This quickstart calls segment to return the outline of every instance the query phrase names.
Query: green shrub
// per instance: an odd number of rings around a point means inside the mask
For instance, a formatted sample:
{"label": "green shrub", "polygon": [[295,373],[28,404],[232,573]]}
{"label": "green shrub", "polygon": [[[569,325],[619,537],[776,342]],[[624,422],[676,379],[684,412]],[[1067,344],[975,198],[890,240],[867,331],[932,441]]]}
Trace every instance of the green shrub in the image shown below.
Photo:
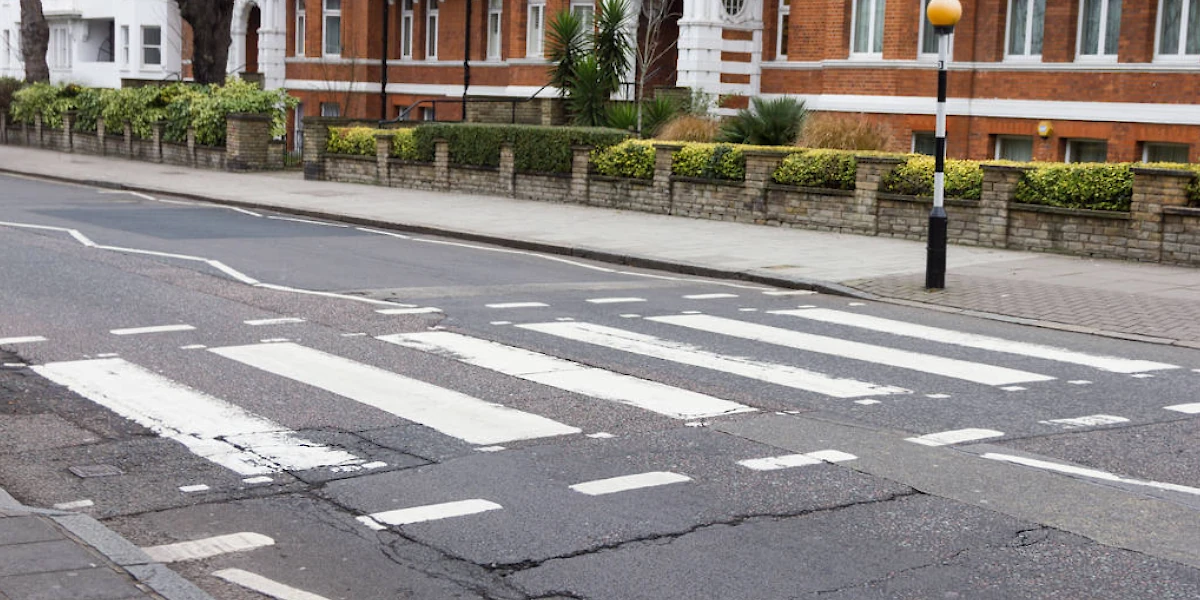
{"label": "green shrub", "polygon": [[197,143],[212,146],[224,145],[226,136],[226,117],[231,114],[245,113],[252,114],[265,114],[272,116],[271,135],[276,138],[286,133],[286,111],[296,106],[299,101],[282,90],[261,90],[254,84],[246,82],[236,77],[229,77],[224,85],[211,87],[210,92],[191,99],[190,110]]}
{"label": "green shrub", "polygon": [[97,128],[97,121],[101,117],[107,95],[113,90],[93,88],[85,88],[74,98],[75,108],[77,112],[74,129],[81,132],[95,132]]}
{"label": "green shrub", "polygon": [[745,179],[745,156],[741,147],[725,144],[686,144],[674,155],[672,163],[672,173],[678,176],[739,181]]}
{"label": "green shrub", "polygon": [[8,113],[13,101],[14,94],[24,86],[24,81],[10,77],[0,77],[0,113]]}
{"label": "green shrub", "polygon": [[601,175],[642,179],[652,179],[654,174],[655,158],[655,151],[652,143],[635,140],[627,140],[607,148],[594,150],[591,157],[592,164]]}
{"label": "green shrub", "polygon": [[512,143],[516,170],[526,172],[565,173],[571,172],[572,146],[587,145],[601,150],[629,138],[630,133],[602,128],[509,125],[432,123],[419,125],[414,129],[415,154],[419,160],[432,161],[434,156],[434,140],[445,139],[449,144],[451,162],[456,164],[495,167],[499,165],[500,147],[505,142]]}
{"label": "green shrub", "polygon": [[186,142],[188,129],[193,122],[193,110],[197,102],[211,94],[214,86],[208,86],[176,84],[166,99],[164,137],[165,141],[180,143]]}
{"label": "green shrub", "polygon": [[724,142],[759,145],[791,145],[795,143],[803,127],[807,114],[804,101],[784,96],[766,101],[757,97],[751,99],[751,106],[738,112],[736,116],[726,121],[718,140]]}
{"label": "green shrub", "polygon": [[[932,196],[935,158],[927,156],[914,156],[885,176],[881,183],[881,190],[891,193],[920,196]],[[944,191],[946,196],[975,200],[979,199],[981,194],[983,173],[979,162],[963,160],[946,160]]]}
{"label": "green shrub", "polygon": [[27,86],[13,93],[13,102],[10,111],[14,119],[18,122],[31,124],[35,122],[35,116],[41,113],[44,126],[51,128],[60,128],[62,124],[61,113],[74,108],[74,97],[63,94],[64,87],[45,83],[35,83]]}
{"label": "green shrub", "polygon": [[648,138],[657,136],[664,126],[678,115],[679,111],[678,102],[669,98],[660,96],[643,102],[642,135]]}
{"label": "green shrub", "polygon": [[1116,211],[1129,211],[1132,197],[1133,176],[1130,164],[1083,163],[1079,164],[1040,164],[1026,171],[1016,187],[1015,200],[1021,203],[1085,209]]}
{"label": "green shrub", "polygon": [[610,102],[605,110],[605,126],[609,128],[627,131],[636,131],[637,123],[637,104],[632,102]]}
{"label": "green shrub", "polygon": [[806,150],[786,157],[773,174],[773,180],[781,184],[830,189],[851,190],[855,188],[856,173],[857,165],[855,155],[850,152],[831,150]]}
{"label": "green shrub", "polygon": [[394,129],[391,157],[407,160],[418,160],[414,130],[410,128]]}
{"label": "green shrub", "polygon": [[327,152],[334,154],[365,156],[376,156],[376,145],[375,136],[379,133],[386,133],[382,130],[365,127],[348,127],[344,128],[330,128],[327,144]]}
{"label": "green shrub", "polygon": [[134,135],[140,138],[147,138],[151,136],[151,124],[166,118],[166,105],[161,98],[159,89],[153,85],[112,90],[105,98],[101,112],[108,131],[119,133],[127,120],[130,124]]}

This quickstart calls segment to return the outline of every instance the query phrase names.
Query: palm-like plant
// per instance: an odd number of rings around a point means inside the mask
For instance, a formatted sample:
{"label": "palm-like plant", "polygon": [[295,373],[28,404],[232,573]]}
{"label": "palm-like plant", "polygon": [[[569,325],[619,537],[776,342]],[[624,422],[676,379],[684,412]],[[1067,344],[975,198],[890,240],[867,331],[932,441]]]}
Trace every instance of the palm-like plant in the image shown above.
{"label": "palm-like plant", "polygon": [[759,145],[791,145],[795,143],[807,116],[807,110],[803,101],[787,96],[769,100],[753,97],[750,108],[741,110],[723,126],[718,141]]}
{"label": "palm-like plant", "polygon": [[622,77],[629,68],[631,48],[628,28],[628,0],[601,0],[596,20],[595,33],[586,31],[581,19],[568,10],[559,11],[550,21],[547,30],[547,49],[550,62],[550,80],[568,100],[568,107],[578,124],[599,125],[605,122],[605,103],[620,87]]}
{"label": "palm-like plant", "polygon": [[595,56],[589,55],[581,58],[576,62],[574,72],[569,83],[568,108],[573,115],[575,123],[582,126],[599,126],[605,123],[606,105],[609,94],[605,84],[603,70]]}
{"label": "palm-like plant", "polygon": [[558,88],[560,95],[564,96],[569,94],[571,81],[578,61],[587,54],[588,42],[588,33],[584,29],[583,21],[571,11],[561,11],[548,23],[547,34],[547,50],[548,58],[551,63],[550,72],[550,84]]}
{"label": "palm-like plant", "polygon": [[632,49],[628,28],[629,22],[629,8],[627,0],[601,0],[596,17],[596,27],[593,47],[600,71],[601,83],[610,94],[617,92],[623,76],[629,68]]}

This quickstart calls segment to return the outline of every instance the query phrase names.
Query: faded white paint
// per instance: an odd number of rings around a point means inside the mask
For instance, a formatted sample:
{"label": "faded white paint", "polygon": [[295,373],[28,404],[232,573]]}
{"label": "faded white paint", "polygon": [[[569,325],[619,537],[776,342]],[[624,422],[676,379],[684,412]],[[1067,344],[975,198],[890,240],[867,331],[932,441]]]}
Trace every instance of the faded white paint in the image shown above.
{"label": "faded white paint", "polygon": [[1111,425],[1130,422],[1128,418],[1110,415],[1099,414],[1073,418],[1056,419],[1039,421],[1039,423],[1050,425],[1057,425],[1068,429],[1073,428],[1099,426]]}
{"label": "faded white paint", "polygon": [[0,338],[0,345],[11,345],[18,344],[42,342],[46,341],[46,338],[38,336],[26,336],[22,337],[18,337]]}
{"label": "faded white paint", "polygon": [[428,314],[439,313],[444,312],[440,309],[435,307],[417,307],[415,308],[397,308],[376,310],[377,313],[387,315],[401,315]]}
{"label": "faded white paint", "polygon": [[1182,404],[1164,407],[1164,409],[1187,414],[1200,414],[1200,403],[1185,403],[1187,404]]}
{"label": "faded white paint", "polygon": [[650,472],[591,481],[572,485],[569,489],[588,495],[597,496],[671,484],[691,481],[690,477],[675,473],[658,471],[660,472]]}
{"label": "faded white paint", "polygon": [[285,324],[303,323],[306,321],[302,318],[288,317],[284,317],[280,318],[273,318],[250,320],[243,321],[245,325],[256,326],[261,326]]}
{"label": "faded white paint", "polygon": [[954,430],[924,435],[916,437],[906,438],[906,441],[928,446],[943,446],[1004,436],[1003,432],[987,429],[967,428],[969,429]]}
{"label": "faded white paint", "polygon": [[111,334],[119,336],[160,333],[187,331],[191,331],[195,329],[193,326],[182,324],[168,325],[115,329],[110,331]]}
{"label": "faded white paint", "polygon": [[507,303],[494,303],[484,305],[488,308],[497,309],[533,308],[548,307],[548,304],[540,302],[509,302]]}
{"label": "faded white paint", "polygon": [[721,299],[738,298],[739,296],[735,294],[723,293],[710,293],[706,294],[702,294],[684,295],[683,298],[693,300]]}
{"label": "faded white paint", "polygon": [[225,569],[211,573],[213,576],[278,600],[329,600],[324,597],[280,583],[257,574],[239,569]]}
{"label": "faded white paint", "polygon": [[246,551],[274,545],[275,541],[270,537],[254,532],[241,532],[184,542],[141,548],[154,562],[169,563],[208,558],[234,552]]}
{"label": "faded white paint", "polygon": [[597,298],[587,299],[586,302],[594,304],[606,304],[629,303],[645,302],[646,298],[630,297],[608,297],[604,298]]}
{"label": "faded white paint", "polygon": [[1128,478],[1111,473],[1094,469],[1073,466],[1017,456],[994,453],[986,453],[981,455],[982,458],[1021,465],[1071,475],[1125,484],[1149,487],[1156,489],[1179,492],[1194,495],[1200,495],[1200,488],[1174,484]]}
{"label": "faded white paint", "polygon": [[466,500],[414,507],[376,513],[358,519],[365,524],[367,519],[376,523],[396,526],[400,526],[448,518],[471,515],[489,511],[502,509],[502,505],[483,499]]}

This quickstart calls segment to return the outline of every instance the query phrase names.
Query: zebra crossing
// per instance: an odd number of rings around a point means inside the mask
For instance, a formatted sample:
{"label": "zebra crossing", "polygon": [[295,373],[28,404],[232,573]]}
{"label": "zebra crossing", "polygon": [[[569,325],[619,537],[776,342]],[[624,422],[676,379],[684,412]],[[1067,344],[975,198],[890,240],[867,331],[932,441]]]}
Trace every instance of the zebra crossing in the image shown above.
{"label": "zebra crossing", "polygon": [[[904,371],[1002,390],[1055,381],[1056,375],[1003,366],[1004,357],[1035,359],[1038,366],[1056,363],[1112,374],[1134,375],[1180,369],[1176,364],[1090,353],[816,307],[762,312],[792,319],[793,326],[813,322],[901,338],[917,338],[929,344],[968,348],[997,355],[995,360],[980,362],[889,346],[873,334],[871,343],[764,323],[694,312],[623,319],[622,327],[565,319],[497,325],[515,332],[530,332],[561,343],[731,375],[834,400],[853,399],[864,406],[889,396],[914,395],[914,391],[899,385],[821,372],[804,365],[808,355],[830,356],[883,370],[862,369],[863,374]],[[280,472],[316,469],[344,472],[375,469],[387,465],[336,447],[312,441],[277,422],[121,358],[97,358],[34,365],[34,371],[162,437],[176,441],[196,455],[249,479]],[[400,418],[481,450],[501,450],[501,444],[579,435],[611,437],[589,423],[538,414],[390,370],[386,365],[369,364],[279,337],[254,344],[223,346],[187,345],[269,376],[285,379]],[[385,344],[401,352],[414,351],[463,364],[483,377],[503,377],[530,386],[566,391],[599,407],[615,404],[662,417],[686,421],[749,415],[762,409],[743,400],[738,401],[470,334],[437,328],[427,331],[344,338],[348,343]],[[719,351],[725,338],[800,351],[792,362],[779,362]],[[1095,418],[1049,419],[1038,422],[1068,428],[1095,426]],[[933,435],[913,437],[913,442],[937,445],[961,442],[961,438]],[[284,317],[244,322],[252,326],[284,323],[303,328],[304,319]],[[659,325],[689,333],[688,342],[663,335]],[[1103,424],[1129,421],[1123,417],[1105,416]],[[1192,405],[1165,408],[1191,414]],[[1003,434],[987,429],[970,429],[991,436]],[[696,335],[711,342],[695,343]]]}

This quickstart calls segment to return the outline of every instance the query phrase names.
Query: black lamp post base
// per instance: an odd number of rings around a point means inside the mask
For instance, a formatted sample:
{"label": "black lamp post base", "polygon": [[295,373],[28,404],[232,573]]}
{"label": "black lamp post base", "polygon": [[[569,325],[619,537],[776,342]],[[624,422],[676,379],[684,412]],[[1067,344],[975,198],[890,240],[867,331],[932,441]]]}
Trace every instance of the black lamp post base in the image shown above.
{"label": "black lamp post base", "polygon": [[947,215],[942,207],[936,207],[930,212],[928,235],[926,277],[925,288],[930,289],[945,289],[945,281],[947,245]]}

